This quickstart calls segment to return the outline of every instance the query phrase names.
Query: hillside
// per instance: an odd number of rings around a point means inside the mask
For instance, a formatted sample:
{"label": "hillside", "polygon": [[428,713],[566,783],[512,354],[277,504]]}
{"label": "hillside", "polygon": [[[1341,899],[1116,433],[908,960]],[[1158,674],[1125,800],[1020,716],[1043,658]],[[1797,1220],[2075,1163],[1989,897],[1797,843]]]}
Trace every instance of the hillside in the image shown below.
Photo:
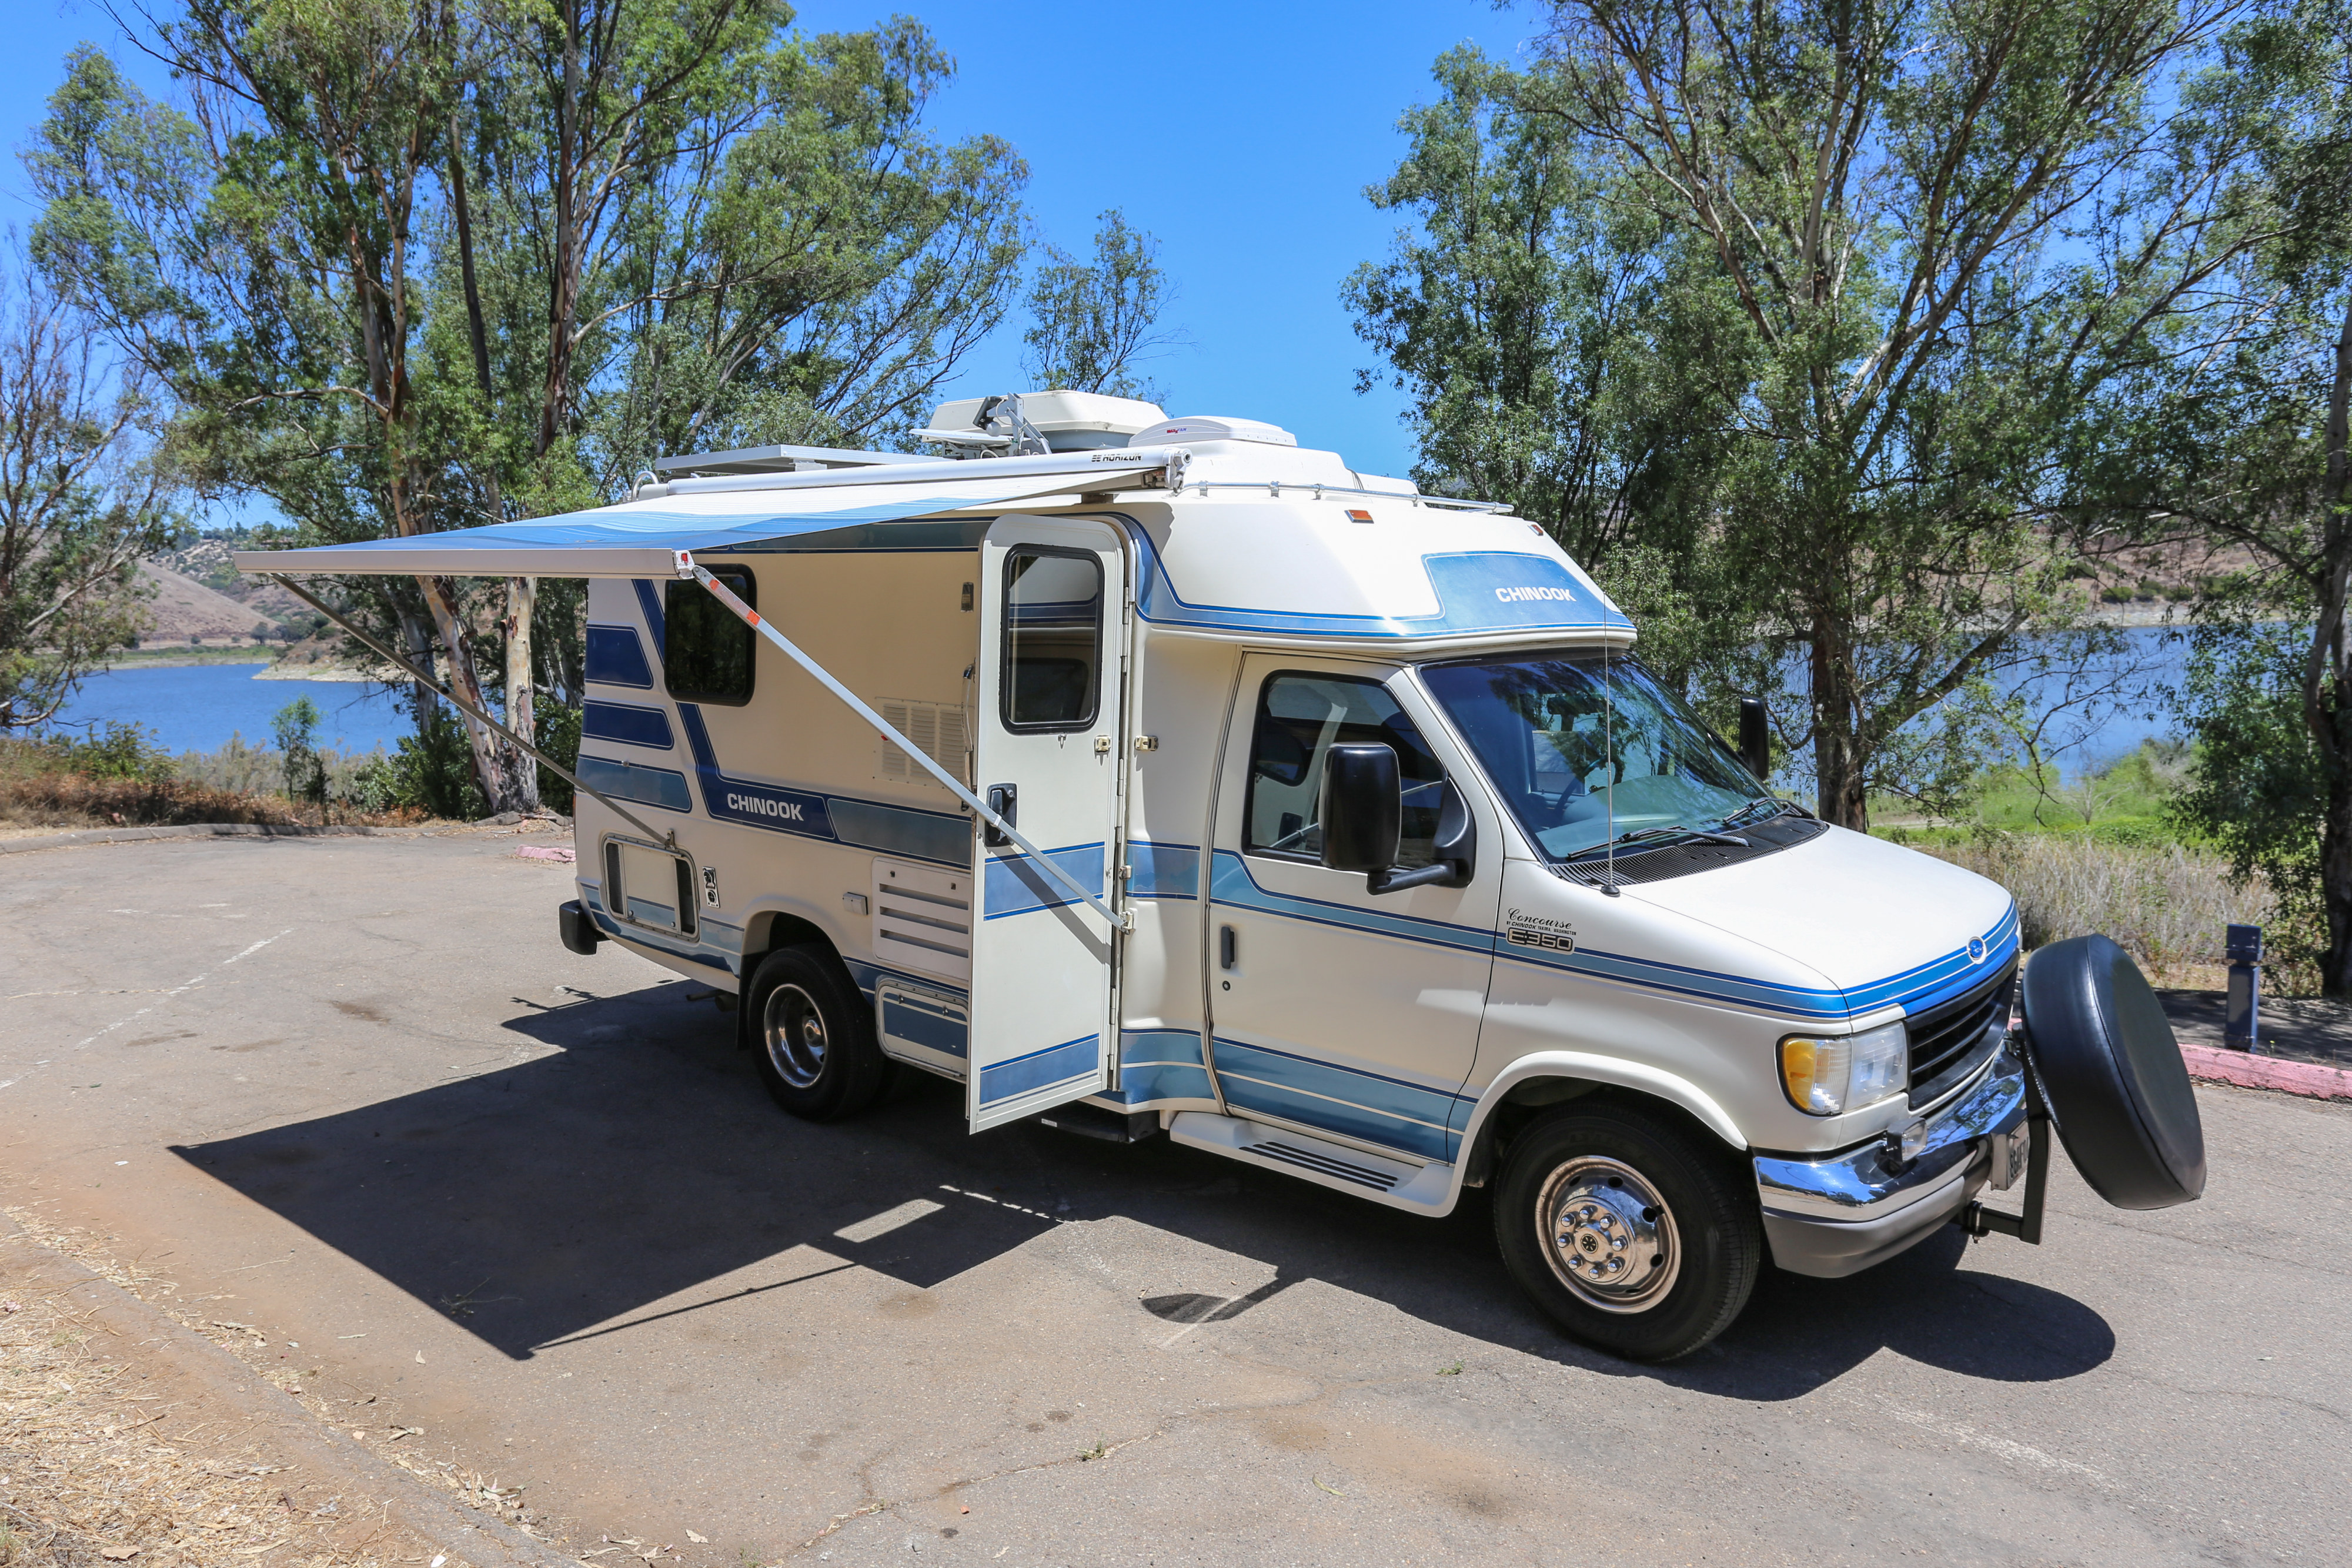
{"label": "hillside", "polygon": [[242,602],[154,560],[141,564],[138,579],[141,587],[154,595],[145,607],[147,627],[142,643],[186,643],[192,636],[207,642],[266,637],[275,642],[282,637],[282,627],[257,602]]}

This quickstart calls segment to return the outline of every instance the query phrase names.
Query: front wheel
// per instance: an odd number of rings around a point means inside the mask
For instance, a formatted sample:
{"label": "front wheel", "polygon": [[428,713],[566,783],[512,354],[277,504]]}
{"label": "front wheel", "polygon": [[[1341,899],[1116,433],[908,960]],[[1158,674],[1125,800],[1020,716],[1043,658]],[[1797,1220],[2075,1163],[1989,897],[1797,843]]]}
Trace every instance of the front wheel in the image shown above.
{"label": "front wheel", "polygon": [[1758,1279],[1763,1249],[1753,1188],[1742,1188],[1731,1160],[1665,1119],[1633,1106],[1607,1109],[1565,1108],[1532,1123],[1514,1140],[1495,1193],[1494,1212],[1500,1251],[1519,1285],[1571,1335],[1613,1354],[1643,1361],[1666,1361],[1691,1354],[1725,1331],[1745,1305]]}
{"label": "front wheel", "polygon": [[796,946],[772,952],[757,966],[742,1006],[760,1071],[772,1097],[787,1113],[814,1121],[831,1121],[853,1114],[871,1103],[887,1085],[890,1068],[873,1038],[870,1017],[850,980],[827,951],[811,946]]}

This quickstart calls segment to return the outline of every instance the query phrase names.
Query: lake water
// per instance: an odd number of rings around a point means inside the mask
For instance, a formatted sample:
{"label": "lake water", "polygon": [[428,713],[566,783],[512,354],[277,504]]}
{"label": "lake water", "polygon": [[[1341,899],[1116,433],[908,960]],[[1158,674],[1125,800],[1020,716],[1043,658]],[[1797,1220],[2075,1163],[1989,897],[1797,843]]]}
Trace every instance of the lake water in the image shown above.
{"label": "lake water", "polygon": [[[298,696],[308,695],[322,713],[318,743],[340,751],[393,748],[400,737],[414,733],[413,721],[391,692],[362,683],[253,679],[266,664],[118,669],[88,677],[60,717],[68,727],[122,720],[145,725],[170,752],[217,749],[237,732],[250,744],[269,745],[273,716]],[[2144,699],[2099,702],[2053,733],[2053,758],[2069,775],[2128,753],[2147,738],[2179,734],[2179,722],[2160,701]],[[2176,685],[2185,669],[2186,646],[2168,641],[2162,628],[2136,628],[2124,634],[2131,657],[2144,667],[2134,686]],[[2036,696],[2055,701],[2063,695],[2053,682],[2043,682]]]}
{"label": "lake water", "polygon": [[393,693],[366,683],[254,679],[267,664],[119,668],[88,676],[59,716],[60,727],[100,727],[109,722],[133,722],[148,727],[166,752],[215,751],[237,733],[249,744],[271,745],[274,715],[299,697],[308,696],[321,713],[316,744],[340,751],[393,750],[398,737],[415,733],[413,721]]}

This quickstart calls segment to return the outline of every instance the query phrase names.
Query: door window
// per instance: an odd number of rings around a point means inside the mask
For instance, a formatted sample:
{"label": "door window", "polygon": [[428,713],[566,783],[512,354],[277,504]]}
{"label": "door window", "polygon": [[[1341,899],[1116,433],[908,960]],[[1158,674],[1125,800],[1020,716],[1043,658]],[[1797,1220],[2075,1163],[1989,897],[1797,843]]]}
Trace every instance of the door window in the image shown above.
{"label": "door window", "polygon": [[1089,553],[1025,544],[1006,552],[1005,618],[1001,694],[1003,724],[1008,730],[1031,732],[1079,730],[1093,724],[1097,706],[1104,595],[1100,559]]}
{"label": "door window", "polygon": [[1250,853],[1319,862],[1322,847],[1318,812],[1324,759],[1334,745],[1377,743],[1391,747],[1397,754],[1403,799],[1398,865],[1408,868],[1432,863],[1445,773],[1413,725],[1381,685],[1366,679],[1302,673],[1276,673],[1264,683],[1255,727],[1243,847]]}

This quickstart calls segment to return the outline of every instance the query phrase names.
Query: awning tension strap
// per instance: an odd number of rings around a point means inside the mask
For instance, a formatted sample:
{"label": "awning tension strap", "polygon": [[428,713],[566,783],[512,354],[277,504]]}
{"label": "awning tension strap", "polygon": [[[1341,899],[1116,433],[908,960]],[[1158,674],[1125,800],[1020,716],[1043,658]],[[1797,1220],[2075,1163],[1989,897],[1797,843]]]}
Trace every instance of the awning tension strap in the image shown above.
{"label": "awning tension strap", "polygon": [[1006,836],[1038,866],[1109,921],[1115,930],[1132,930],[1132,915],[1113,910],[1105,900],[1086,889],[1074,876],[1051,859],[921,749],[769,623],[709,571],[681,552],[681,563],[723,605],[791,659],[942,785],[990,826]]}

